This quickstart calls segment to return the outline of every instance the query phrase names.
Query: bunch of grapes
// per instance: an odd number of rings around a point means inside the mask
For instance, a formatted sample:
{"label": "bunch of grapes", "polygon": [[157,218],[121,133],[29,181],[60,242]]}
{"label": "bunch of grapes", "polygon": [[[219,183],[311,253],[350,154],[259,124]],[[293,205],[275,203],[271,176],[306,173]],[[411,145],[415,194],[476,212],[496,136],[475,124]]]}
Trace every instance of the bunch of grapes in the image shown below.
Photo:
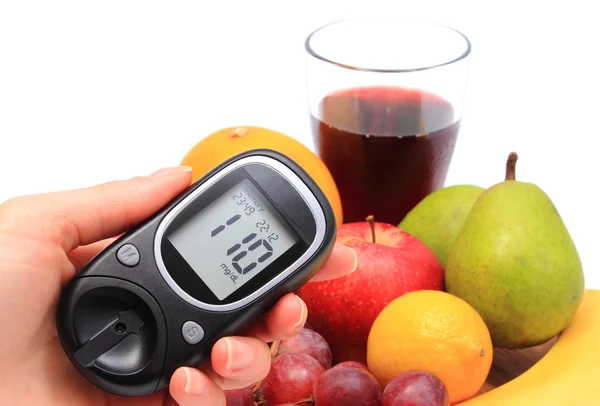
{"label": "bunch of grapes", "polygon": [[264,380],[246,388],[226,391],[227,406],[416,406],[449,406],[449,399],[447,389],[437,377],[425,371],[412,371],[399,375],[382,389],[380,385],[364,363],[348,361],[332,364],[332,351],[325,339],[317,332],[309,328],[304,328],[293,338],[273,343],[271,349],[273,359],[269,373]]}

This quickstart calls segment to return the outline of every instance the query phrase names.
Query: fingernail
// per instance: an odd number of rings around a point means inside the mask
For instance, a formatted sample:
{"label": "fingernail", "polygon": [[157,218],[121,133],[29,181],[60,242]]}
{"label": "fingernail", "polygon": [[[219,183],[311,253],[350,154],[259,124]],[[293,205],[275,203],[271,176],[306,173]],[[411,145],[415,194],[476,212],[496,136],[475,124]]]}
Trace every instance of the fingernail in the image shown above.
{"label": "fingernail", "polygon": [[225,337],[223,340],[227,347],[228,359],[226,369],[232,371],[247,368],[253,364],[255,357],[254,350],[248,343],[232,337]]}
{"label": "fingernail", "polygon": [[201,378],[198,377],[193,371],[186,367],[187,368],[183,368],[186,376],[186,385],[184,389],[185,393],[195,396],[203,395],[207,390],[209,386],[205,385]]}
{"label": "fingernail", "polygon": [[152,173],[150,176],[154,177],[167,175],[170,174],[178,172],[188,172],[192,170],[193,169],[189,166],[185,166],[181,166],[169,167],[160,169]]}
{"label": "fingernail", "polygon": [[299,321],[294,325],[294,329],[297,331],[301,330],[303,327],[306,319],[307,313],[307,307],[305,303],[298,295],[295,296],[299,303],[301,308],[301,312]]}

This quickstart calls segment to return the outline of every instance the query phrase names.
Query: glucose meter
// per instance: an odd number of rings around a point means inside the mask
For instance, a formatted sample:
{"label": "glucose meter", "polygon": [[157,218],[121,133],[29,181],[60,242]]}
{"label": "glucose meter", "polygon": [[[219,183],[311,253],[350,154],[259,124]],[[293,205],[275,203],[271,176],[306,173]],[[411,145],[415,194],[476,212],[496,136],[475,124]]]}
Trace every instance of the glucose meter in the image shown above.
{"label": "glucose meter", "polygon": [[125,396],[141,396],[165,389],[174,371],[181,366],[197,367],[210,359],[212,346],[220,337],[238,334],[263,315],[283,295],[295,291],[312,277],[329,256],[336,236],[335,216],[329,202],[314,180],[294,161],[275,151],[260,149],[245,152],[227,160],[197,181],[158,212],[119,238],[95,257],[64,289],[59,300],[57,319],[58,334],[63,347],[71,362],[90,382],[110,393]]}

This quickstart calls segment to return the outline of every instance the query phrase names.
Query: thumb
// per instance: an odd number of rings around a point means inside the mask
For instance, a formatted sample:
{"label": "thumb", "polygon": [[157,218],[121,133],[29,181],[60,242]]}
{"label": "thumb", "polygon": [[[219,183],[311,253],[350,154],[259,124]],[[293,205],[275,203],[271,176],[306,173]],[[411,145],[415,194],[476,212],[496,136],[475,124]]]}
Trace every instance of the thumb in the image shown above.
{"label": "thumb", "polygon": [[0,232],[8,232],[37,240],[59,244],[67,253],[75,248],[118,235],[150,216],[164,206],[191,183],[191,167],[182,166],[162,169],[149,176],[140,176],[125,180],[114,181],[82,189],[32,195],[14,198],[0,205]]}

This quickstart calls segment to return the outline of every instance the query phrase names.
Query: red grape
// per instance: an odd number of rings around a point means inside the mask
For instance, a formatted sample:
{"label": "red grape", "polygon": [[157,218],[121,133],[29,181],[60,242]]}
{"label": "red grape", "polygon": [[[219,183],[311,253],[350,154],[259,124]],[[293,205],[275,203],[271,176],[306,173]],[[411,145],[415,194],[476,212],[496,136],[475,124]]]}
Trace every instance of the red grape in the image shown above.
{"label": "red grape", "polygon": [[424,371],[409,371],[398,376],[388,383],[383,393],[382,402],[382,406],[449,406],[449,395],[446,387],[440,379],[431,373]]}
{"label": "red grape", "polygon": [[353,366],[342,366],[334,367],[321,374],[315,385],[314,392],[315,406],[380,406],[382,393],[380,385],[371,373],[364,369]]}
{"label": "red grape", "polygon": [[370,372],[368,366],[361,362],[355,361],[344,361],[334,365],[334,369],[336,367],[349,367],[360,368]]}
{"label": "red grape", "polygon": [[294,403],[311,396],[313,391],[313,386],[317,379],[325,370],[317,360],[309,355],[297,353],[289,353],[277,356],[272,360],[270,370],[262,383],[263,395],[270,405],[278,405],[288,403]]}
{"label": "red grape", "polygon": [[226,406],[254,406],[254,393],[252,390],[251,386],[247,386],[247,387],[239,389],[233,389],[224,391],[226,398]]}
{"label": "red grape", "polygon": [[316,359],[322,365],[324,369],[330,369],[332,362],[332,352],[327,342],[320,334],[313,330],[304,327],[297,335],[288,339],[280,341],[278,349],[278,354],[293,353],[301,353],[309,355]]}

